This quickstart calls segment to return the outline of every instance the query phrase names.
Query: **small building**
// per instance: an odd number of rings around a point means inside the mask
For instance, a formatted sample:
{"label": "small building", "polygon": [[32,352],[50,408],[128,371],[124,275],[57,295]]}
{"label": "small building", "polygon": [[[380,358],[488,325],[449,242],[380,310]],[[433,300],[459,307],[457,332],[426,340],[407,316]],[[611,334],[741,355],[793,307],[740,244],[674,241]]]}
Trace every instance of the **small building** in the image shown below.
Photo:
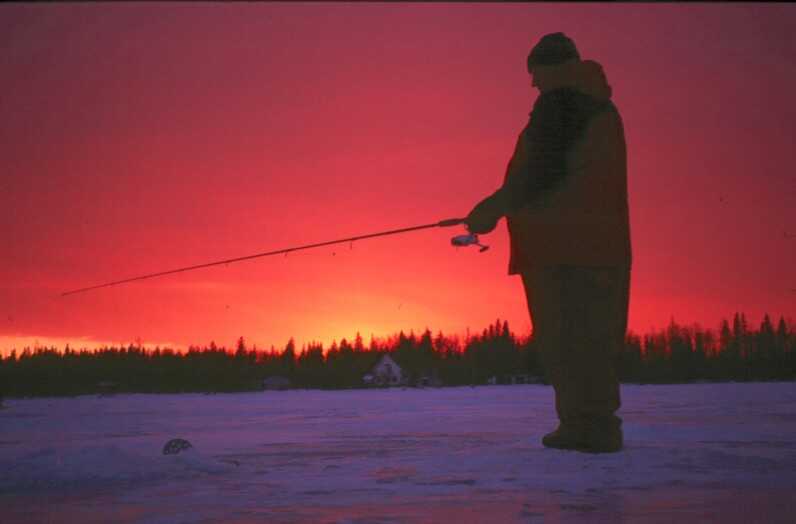
{"label": "small building", "polygon": [[508,376],[508,384],[530,384],[539,382],[537,378],[532,376],[528,374],[513,374]]}
{"label": "small building", "polygon": [[507,384],[545,384],[543,377],[529,374],[525,373],[519,374],[513,374],[507,376]]}
{"label": "small building", "polygon": [[507,385],[526,384],[539,384],[543,383],[542,378],[529,374],[520,373],[518,374],[512,374],[497,376],[492,376],[487,379],[487,384],[492,385],[503,384]]}
{"label": "small building", "polygon": [[381,358],[368,374],[363,376],[363,381],[366,385],[375,386],[392,386],[403,385],[405,381],[403,373],[400,367],[389,355],[385,354]]}
{"label": "small building", "polygon": [[263,379],[262,386],[263,390],[285,390],[291,388],[291,382],[288,378],[280,376],[271,376]]}

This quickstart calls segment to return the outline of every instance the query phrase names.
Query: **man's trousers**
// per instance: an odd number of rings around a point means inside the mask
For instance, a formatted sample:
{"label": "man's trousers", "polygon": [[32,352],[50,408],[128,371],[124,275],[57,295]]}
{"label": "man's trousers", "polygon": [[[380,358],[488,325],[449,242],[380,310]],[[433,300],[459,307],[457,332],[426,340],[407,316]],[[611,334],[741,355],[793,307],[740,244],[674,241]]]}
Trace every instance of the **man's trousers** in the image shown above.
{"label": "man's trousers", "polygon": [[557,265],[521,272],[533,328],[533,337],[549,379],[555,390],[556,410],[562,425],[574,428],[595,427],[618,428],[622,421],[613,414],[620,408],[619,384],[615,368],[615,356],[623,347],[627,323],[629,297],[630,267],[592,267]]}

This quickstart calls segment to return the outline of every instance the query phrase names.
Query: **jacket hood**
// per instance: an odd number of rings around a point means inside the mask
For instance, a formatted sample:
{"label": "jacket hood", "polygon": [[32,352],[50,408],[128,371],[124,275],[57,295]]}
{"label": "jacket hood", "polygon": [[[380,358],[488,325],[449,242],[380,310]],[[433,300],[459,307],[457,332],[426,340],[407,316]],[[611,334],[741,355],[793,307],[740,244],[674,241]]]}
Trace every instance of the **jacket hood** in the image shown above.
{"label": "jacket hood", "polygon": [[612,92],[611,86],[608,84],[606,76],[602,67],[599,63],[593,60],[585,60],[580,62],[578,70],[576,74],[576,88],[583,93],[599,100],[607,100],[611,98]]}

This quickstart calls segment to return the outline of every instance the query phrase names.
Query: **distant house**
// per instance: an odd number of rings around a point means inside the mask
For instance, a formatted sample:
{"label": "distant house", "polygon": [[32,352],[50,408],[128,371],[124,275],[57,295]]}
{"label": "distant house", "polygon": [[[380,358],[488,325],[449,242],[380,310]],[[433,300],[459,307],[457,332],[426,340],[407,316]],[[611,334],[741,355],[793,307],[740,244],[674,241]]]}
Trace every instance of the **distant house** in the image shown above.
{"label": "distant house", "polygon": [[541,382],[540,378],[527,374],[513,374],[508,376],[508,384],[537,384]]}
{"label": "distant house", "polygon": [[542,378],[528,374],[510,374],[501,376],[500,378],[496,376],[492,376],[487,379],[487,384],[493,385],[502,384],[507,384],[511,385],[518,384],[539,384],[543,383]]}
{"label": "distant house", "polygon": [[404,375],[400,367],[390,356],[385,354],[372,369],[370,372],[363,377],[363,381],[366,385],[377,386],[394,386],[401,385],[405,383]]}
{"label": "distant house", "polygon": [[285,390],[291,388],[291,382],[288,378],[280,376],[272,376],[264,379],[261,387],[265,390]]}

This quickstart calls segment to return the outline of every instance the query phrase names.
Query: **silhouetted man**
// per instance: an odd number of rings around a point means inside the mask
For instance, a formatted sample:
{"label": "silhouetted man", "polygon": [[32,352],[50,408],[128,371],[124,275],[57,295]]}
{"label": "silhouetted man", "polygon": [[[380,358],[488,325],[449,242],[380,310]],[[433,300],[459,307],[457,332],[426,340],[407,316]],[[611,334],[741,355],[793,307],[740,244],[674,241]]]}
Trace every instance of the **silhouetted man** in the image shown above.
{"label": "silhouetted man", "polygon": [[619,451],[623,443],[620,418],[614,414],[620,406],[619,386],[612,357],[621,349],[626,331],[631,260],[624,130],[601,66],[594,61],[582,61],[573,41],[561,32],[545,35],[529,53],[527,67],[540,94],[534,104],[528,125],[521,131],[501,188],[473,208],[466,220],[470,232],[482,234],[493,230],[501,216],[507,217],[511,246],[509,273],[522,276],[533,327],[533,335],[554,390],[560,426],[542,439],[544,446],[593,452]]}

